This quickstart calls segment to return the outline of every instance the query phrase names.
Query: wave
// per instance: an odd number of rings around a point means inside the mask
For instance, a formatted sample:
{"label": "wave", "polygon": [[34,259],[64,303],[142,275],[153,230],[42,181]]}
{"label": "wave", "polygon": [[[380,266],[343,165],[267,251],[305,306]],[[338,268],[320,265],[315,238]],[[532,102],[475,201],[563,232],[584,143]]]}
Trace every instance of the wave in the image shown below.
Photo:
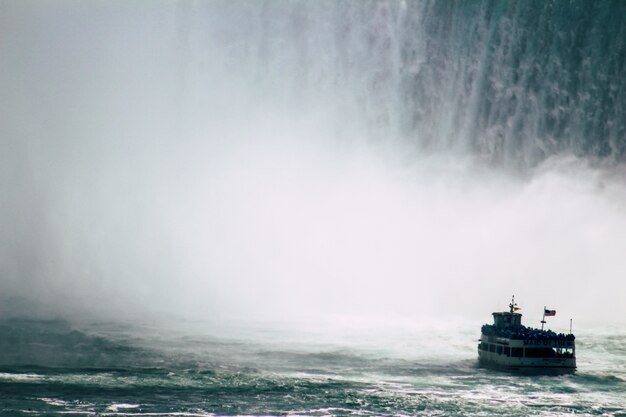
{"label": "wave", "polygon": [[[515,416],[558,413],[618,413],[624,409],[623,397],[626,392],[626,382],[616,370],[621,364],[615,362],[610,366],[587,364],[574,375],[556,376],[515,374],[480,368],[474,358],[454,358],[450,351],[438,357],[435,351],[430,357],[406,357],[353,344],[341,346],[283,343],[278,340],[221,340],[210,337],[161,335],[162,342],[155,346],[153,336],[138,328],[133,339],[128,336],[129,328],[109,326],[105,336],[101,327],[97,335],[86,329],[76,330],[71,323],[57,320],[32,320],[14,319],[0,323],[0,337],[19,341],[8,353],[30,346],[53,346],[52,353],[61,357],[46,364],[40,355],[33,356],[29,365],[26,355],[12,364],[0,364],[0,391],[5,399],[4,412],[14,416],[29,407],[44,414],[85,413],[108,415],[259,415],[319,415],[323,411],[335,415],[419,414],[424,412],[461,415],[505,414]],[[79,354],[82,348],[94,362],[91,366],[84,366],[84,360],[68,360],[67,355]],[[99,361],[98,351],[107,359]]]}
{"label": "wave", "polygon": [[153,366],[161,359],[158,354],[143,347],[137,347],[127,341],[123,343],[123,337],[109,338],[89,334],[72,327],[69,322],[60,319],[50,320],[44,320],[21,318],[14,318],[0,321],[0,367],[4,368],[19,367],[23,368],[34,367],[66,368],[75,369],[87,368],[96,369],[118,369],[130,366]]}

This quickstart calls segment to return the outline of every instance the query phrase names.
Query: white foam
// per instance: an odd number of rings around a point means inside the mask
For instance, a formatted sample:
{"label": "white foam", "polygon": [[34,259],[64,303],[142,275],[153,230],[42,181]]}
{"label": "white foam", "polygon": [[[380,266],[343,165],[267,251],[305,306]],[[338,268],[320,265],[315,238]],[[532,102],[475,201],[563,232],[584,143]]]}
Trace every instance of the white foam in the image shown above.
{"label": "white foam", "polygon": [[43,376],[41,375],[29,373],[22,374],[4,373],[0,373],[0,379],[19,381],[28,381],[39,380],[43,379]]}
{"label": "white foam", "polygon": [[59,399],[47,398],[40,398],[40,400],[50,405],[59,406],[66,406],[67,404],[67,402]]}
{"label": "white foam", "polygon": [[211,413],[203,413],[199,412],[195,413],[191,412],[148,412],[144,413],[128,412],[105,412],[98,414],[103,416],[110,415],[121,415],[144,416],[181,416],[200,417],[215,416]]}
{"label": "white foam", "polygon": [[114,403],[112,404],[106,408],[106,410],[113,411],[117,411],[121,409],[130,409],[137,408],[140,406],[136,404],[116,403]]}

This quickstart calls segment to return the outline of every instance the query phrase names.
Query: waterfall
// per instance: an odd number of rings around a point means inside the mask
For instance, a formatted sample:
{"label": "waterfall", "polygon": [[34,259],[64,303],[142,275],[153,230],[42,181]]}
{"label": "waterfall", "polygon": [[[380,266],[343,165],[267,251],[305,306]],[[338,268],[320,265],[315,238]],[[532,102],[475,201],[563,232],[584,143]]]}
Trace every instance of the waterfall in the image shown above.
{"label": "waterfall", "polygon": [[626,149],[626,3],[610,0],[590,2],[541,1],[505,2],[488,0],[472,1],[416,1],[304,1],[214,2],[183,10],[180,24],[188,29],[185,36],[194,39],[194,56],[188,56],[196,70],[194,89],[199,89],[206,80],[202,67],[217,65],[239,74],[248,92],[255,91],[263,105],[279,104],[285,108],[307,109],[323,107],[336,116],[334,124],[356,123],[378,138],[399,137],[424,151],[459,151],[478,155],[492,161],[519,166],[532,166],[553,155],[562,153],[622,160]]}
{"label": "waterfall", "polygon": [[626,235],[624,164],[626,145],[626,1],[283,0],[154,1],[148,2],[45,2],[7,1],[0,3],[0,237],[0,305],[10,296],[31,298],[41,310],[116,314],[161,312],[191,316],[269,314],[335,312],[430,313],[445,305],[484,314],[482,301],[541,290],[543,295],[566,300],[573,311],[584,297],[590,318],[623,303]]}

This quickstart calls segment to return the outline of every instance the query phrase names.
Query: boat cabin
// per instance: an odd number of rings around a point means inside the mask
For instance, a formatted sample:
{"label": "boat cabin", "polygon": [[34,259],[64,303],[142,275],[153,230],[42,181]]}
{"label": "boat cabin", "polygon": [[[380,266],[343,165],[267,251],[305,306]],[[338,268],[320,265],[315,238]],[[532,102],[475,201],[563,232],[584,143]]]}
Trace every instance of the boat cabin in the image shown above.
{"label": "boat cabin", "polygon": [[521,320],[522,314],[513,312],[493,312],[494,322],[494,326],[499,329],[506,329],[513,330],[518,329],[522,327]]}

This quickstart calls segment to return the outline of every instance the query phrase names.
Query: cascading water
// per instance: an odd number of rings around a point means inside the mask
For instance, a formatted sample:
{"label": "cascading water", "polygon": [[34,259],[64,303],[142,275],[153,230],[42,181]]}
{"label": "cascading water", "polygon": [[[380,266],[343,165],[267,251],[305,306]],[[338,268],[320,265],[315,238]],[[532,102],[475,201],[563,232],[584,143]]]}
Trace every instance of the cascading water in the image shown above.
{"label": "cascading water", "polygon": [[187,37],[196,37],[195,51],[206,51],[209,44],[222,51],[219,64],[242,74],[247,90],[302,110],[318,99],[317,105],[333,106],[330,110],[337,118],[336,123],[349,123],[356,113],[367,125],[367,129],[383,137],[396,134],[421,149],[442,151],[457,150],[478,154],[490,160],[521,167],[535,165],[551,155],[568,152],[583,156],[623,159],[626,145],[626,40],[626,5],[618,1],[578,2],[547,1],[501,2],[487,0],[476,2],[403,1],[313,2],[219,2],[183,10],[180,25],[188,29]]}
{"label": "cascading water", "polygon": [[[621,2],[478,2],[326,1],[231,1],[156,3],[145,9],[119,5],[43,7],[21,2],[4,5],[1,52],[10,58],[0,64],[5,107],[2,117],[2,179],[3,205],[0,270],[5,294],[29,294],[54,306],[68,288],[92,300],[75,303],[108,310],[109,300],[134,300],[138,310],[162,307],[195,315],[206,308],[211,314],[240,309],[254,311],[264,297],[309,309],[395,308],[428,310],[438,299],[450,297],[449,287],[472,291],[474,281],[489,282],[494,292],[511,290],[499,278],[506,274],[519,287],[546,282],[551,275],[567,276],[576,285],[550,288],[578,295],[588,290],[585,258],[609,287],[620,291],[614,278],[626,267],[613,252],[621,246],[622,217],[623,185],[620,177],[625,141],[626,6]],[[608,172],[587,165],[595,160],[607,161]],[[567,234],[572,235],[565,247],[559,241]],[[506,177],[520,171],[525,179]],[[456,271],[449,259],[464,267]]]}

